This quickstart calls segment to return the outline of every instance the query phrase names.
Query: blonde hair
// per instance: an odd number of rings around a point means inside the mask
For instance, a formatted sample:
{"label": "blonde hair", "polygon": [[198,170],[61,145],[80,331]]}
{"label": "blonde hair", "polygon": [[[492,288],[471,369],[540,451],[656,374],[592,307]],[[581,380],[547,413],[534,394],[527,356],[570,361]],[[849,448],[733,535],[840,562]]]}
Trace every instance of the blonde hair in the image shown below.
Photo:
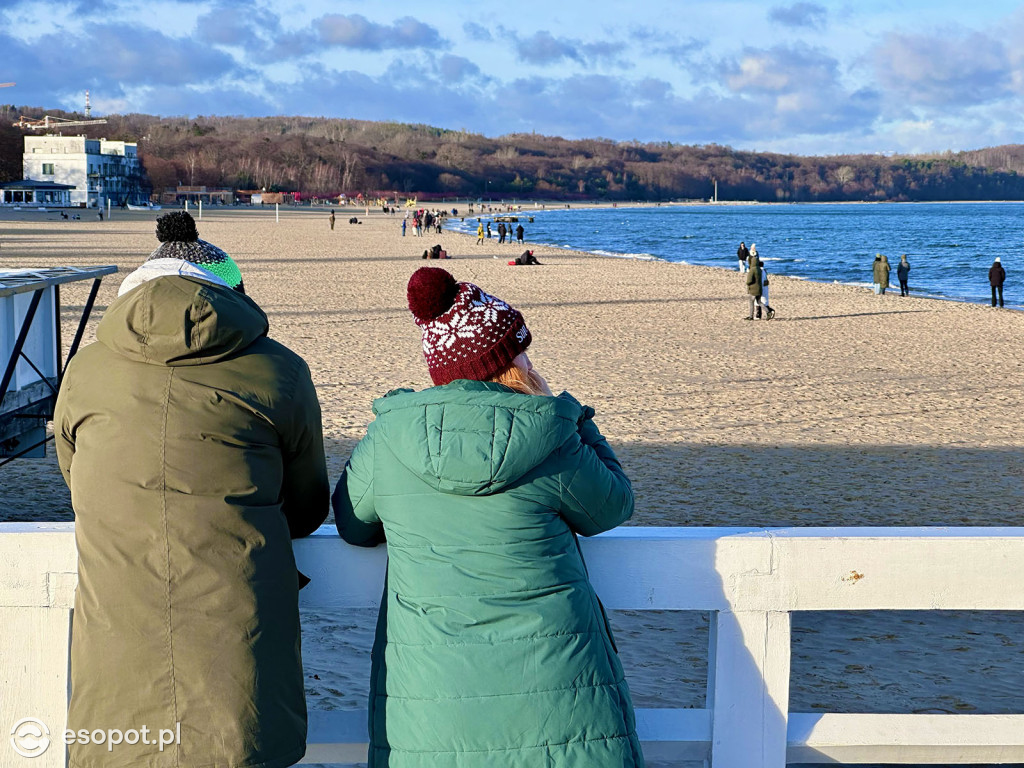
{"label": "blonde hair", "polygon": [[541,395],[545,394],[531,373],[527,373],[513,363],[505,369],[499,372],[489,379],[490,381],[502,384],[522,394],[535,395]]}

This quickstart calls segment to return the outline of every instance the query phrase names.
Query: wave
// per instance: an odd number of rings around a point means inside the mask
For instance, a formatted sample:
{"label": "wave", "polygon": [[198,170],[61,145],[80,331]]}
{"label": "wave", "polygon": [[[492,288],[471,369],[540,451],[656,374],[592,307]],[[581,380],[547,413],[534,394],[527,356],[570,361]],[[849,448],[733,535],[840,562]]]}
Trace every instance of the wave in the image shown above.
{"label": "wave", "polygon": [[619,253],[602,250],[589,251],[597,255],[618,258],[649,261],[662,261],[663,259],[648,253]]}

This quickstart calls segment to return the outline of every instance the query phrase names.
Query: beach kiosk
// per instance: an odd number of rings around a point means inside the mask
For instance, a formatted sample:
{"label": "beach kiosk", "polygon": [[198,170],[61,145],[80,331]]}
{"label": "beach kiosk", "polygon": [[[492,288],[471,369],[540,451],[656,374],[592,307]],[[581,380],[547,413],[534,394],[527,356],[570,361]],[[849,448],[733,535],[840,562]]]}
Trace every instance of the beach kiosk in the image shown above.
{"label": "beach kiosk", "polygon": [[[118,267],[112,265],[87,268],[67,267],[0,271],[0,467],[16,457],[45,457],[46,422],[51,419],[64,368],[77,351],[103,277],[116,272]],[[61,357],[60,288],[62,284],[89,279],[93,282],[66,359],[62,364]]]}

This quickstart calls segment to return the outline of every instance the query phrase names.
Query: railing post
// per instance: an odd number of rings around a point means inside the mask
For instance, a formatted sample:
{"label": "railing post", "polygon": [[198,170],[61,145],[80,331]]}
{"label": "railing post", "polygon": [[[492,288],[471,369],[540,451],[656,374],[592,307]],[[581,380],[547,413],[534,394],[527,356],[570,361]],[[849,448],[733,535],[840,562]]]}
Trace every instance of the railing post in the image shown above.
{"label": "railing post", "polygon": [[721,611],[712,614],[709,649],[707,707],[712,713],[712,768],[784,768],[786,764],[787,732],[790,668],[790,616],[788,612]]}
{"label": "railing post", "polygon": [[2,606],[0,610],[0,684],[4,693],[0,698],[0,726],[3,736],[0,746],[0,765],[33,768],[64,768],[66,764],[66,747],[63,740],[66,723],[69,681],[68,677],[71,609],[63,607],[32,606],[22,607]]}

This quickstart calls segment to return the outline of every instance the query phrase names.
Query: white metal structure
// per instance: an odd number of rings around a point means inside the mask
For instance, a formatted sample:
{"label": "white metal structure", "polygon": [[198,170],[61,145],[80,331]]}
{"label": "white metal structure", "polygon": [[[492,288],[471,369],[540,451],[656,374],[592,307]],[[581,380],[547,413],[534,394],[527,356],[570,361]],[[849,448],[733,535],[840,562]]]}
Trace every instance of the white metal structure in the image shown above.
{"label": "white metal structure", "polygon": [[[803,610],[933,609],[1024,610],[1024,528],[806,528],[755,530],[723,528],[636,528],[621,529],[582,541],[593,582],[607,608],[711,611],[712,621],[707,709],[638,710],[639,731],[648,759],[708,760],[714,768],[780,768],[788,762],[913,763],[951,764],[1024,762],[1024,715],[886,715],[789,713],[790,613]],[[0,732],[25,717],[38,717],[58,740],[65,724],[69,630],[76,580],[76,558],[72,524],[6,524],[0,524],[0,677],[5,695],[0,697]],[[381,594],[386,550],[348,547],[326,526],[312,537],[294,543],[299,567],[314,580],[300,595],[304,613],[375,605]],[[348,763],[366,760],[366,711],[311,711],[307,763]],[[29,762],[9,762],[0,742],[0,764],[36,768],[64,766],[60,745]]]}
{"label": "white metal structure", "polygon": [[32,130],[60,130],[71,127],[76,127],[101,124],[106,124],[108,120],[102,119],[73,120],[49,115],[45,115],[43,118],[35,119],[21,116],[18,122],[13,124],[16,127]]}
{"label": "white metal structure", "polygon": [[17,456],[39,457],[45,455],[46,421],[51,415],[63,368],[61,359],[62,347],[60,332],[60,286],[66,283],[92,279],[93,286],[82,313],[77,333],[68,353],[68,361],[77,351],[102,278],[117,271],[116,265],[89,268],[65,267],[0,271],[0,457]]}

